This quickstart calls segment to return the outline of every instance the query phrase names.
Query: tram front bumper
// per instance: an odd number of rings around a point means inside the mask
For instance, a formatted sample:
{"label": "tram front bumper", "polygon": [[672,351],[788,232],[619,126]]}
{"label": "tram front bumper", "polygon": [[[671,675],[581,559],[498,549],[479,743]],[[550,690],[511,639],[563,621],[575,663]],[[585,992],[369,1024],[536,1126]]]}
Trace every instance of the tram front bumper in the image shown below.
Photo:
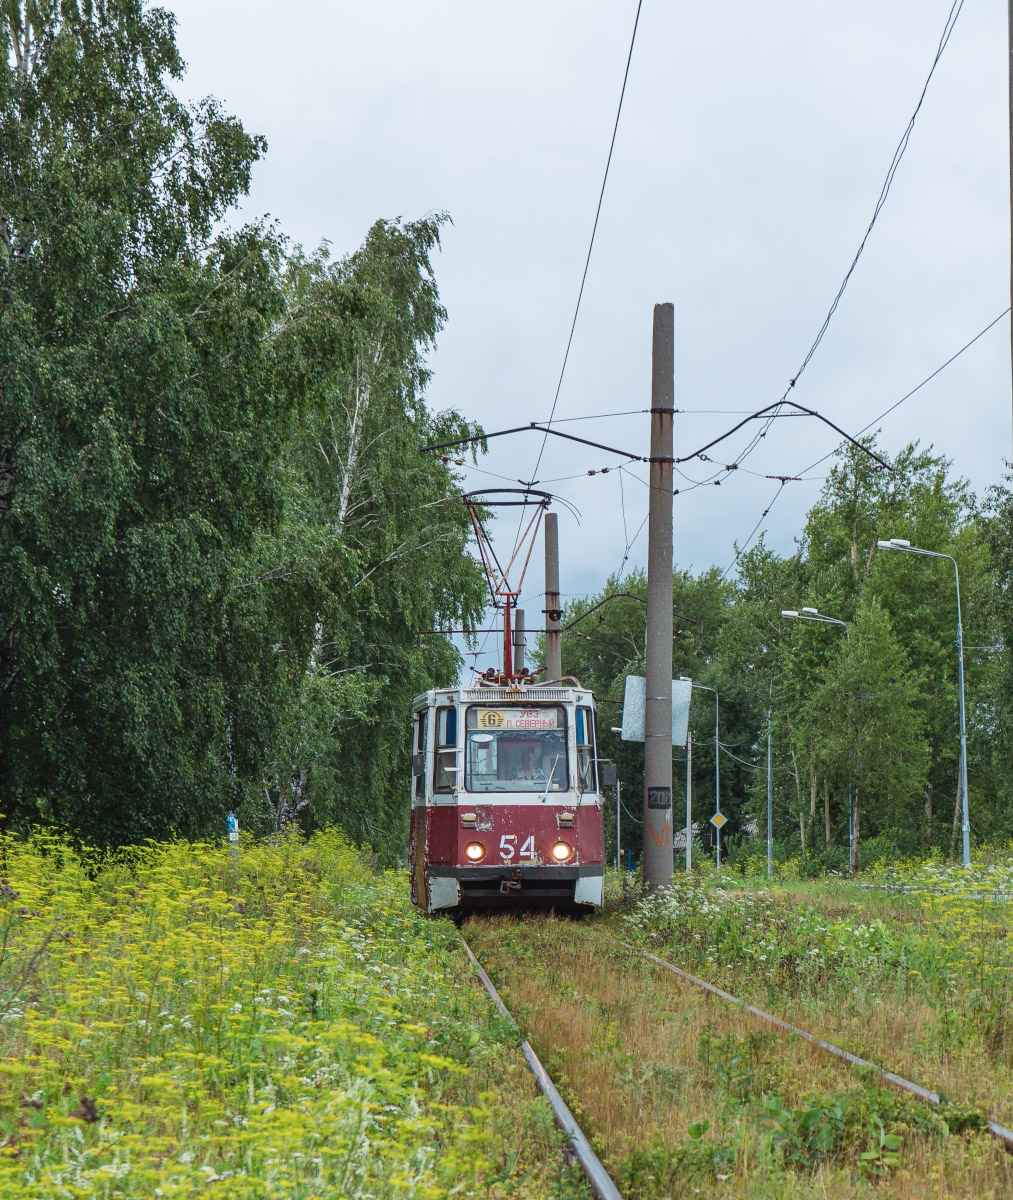
{"label": "tram front bumper", "polygon": [[601,864],[587,865],[514,865],[501,863],[487,866],[451,866],[429,867],[427,871],[430,887],[430,910],[471,903],[501,905],[520,900],[532,900],[598,906],[602,903],[604,868]]}

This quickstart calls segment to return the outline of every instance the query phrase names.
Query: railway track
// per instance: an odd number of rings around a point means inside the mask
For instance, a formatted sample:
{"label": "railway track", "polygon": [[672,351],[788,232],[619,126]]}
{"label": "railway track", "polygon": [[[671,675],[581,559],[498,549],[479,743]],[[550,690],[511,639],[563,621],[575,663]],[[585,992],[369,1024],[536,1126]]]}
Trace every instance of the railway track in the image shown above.
{"label": "railway track", "polygon": [[520,1033],[522,1052],[541,1092],[548,1100],[558,1125],[568,1139],[568,1147],[581,1167],[596,1200],[622,1200],[621,1195],[530,1044],[523,1036],[516,1021],[503,1002],[494,985],[465,939],[461,938],[464,948],[482,983],[500,1014]]}
{"label": "railway track", "polygon": [[[796,1039],[809,1048],[807,1052],[839,1064],[834,1070],[858,1068],[866,1082],[871,1076],[912,1097],[923,1105],[938,1109],[947,1101],[937,1092],[750,1004],[719,987],[686,971],[670,961],[612,937],[612,946],[623,956],[614,964],[618,976],[628,973],[638,960],[671,975],[707,997],[724,1001],[729,1010],[754,1024],[761,1023],[789,1039]],[[621,1193],[560,1095],[535,1051],[521,1032],[523,1053],[543,1093],[547,1096],[557,1120],[596,1197],[619,1198]],[[465,941],[465,948],[482,982],[501,1014],[521,1031],[472,948]],[[1013,1130],[984,1113],[989,1133],[1009,1153],[1013,1153]],[[520,1001],[539,1012],[541,1039],[553,1045],[546,1009],[527,995]],[[616,1011],[615,996],[602,1002],[602,1012]],[[580,992],[579,986],[574,994],[585,1007],[594,1000]],[[597,1092],[607,1091],[609,1084],[600,1075],[597,1080]],[[571,926],[570,942],[581,934]],[[537,973],[537,966],[534,971],[527,968],[519,978]],[[599,1133],[606,1134],[601,1121],[595,1121]],[[730,1174],[716,1174],[718,1180],[730,1179]],[[570,1084],[579,1095],[580,1090],[575,1081],[570,1079]],[[571,978],[580,984],[579,970]],[[646,1194],[634,1188],[636,1195]],[[496,929],[493,921],[488,928]],[[700,1136],[691,1132],[691,1138]]]}

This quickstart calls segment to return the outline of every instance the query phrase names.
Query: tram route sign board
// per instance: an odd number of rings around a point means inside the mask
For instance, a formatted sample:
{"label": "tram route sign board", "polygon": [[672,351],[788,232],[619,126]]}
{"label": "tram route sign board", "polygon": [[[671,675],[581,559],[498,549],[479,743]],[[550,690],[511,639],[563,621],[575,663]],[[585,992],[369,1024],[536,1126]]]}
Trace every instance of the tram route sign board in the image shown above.
{"label": "tram route sign board", "polygon": [[715,828],[719,830],[727,823],[728,819],[724,814],[717,812],[710,818],[710,822]]}
{"label": "tram route sign board", "polygon": [[[645,742],[646,688],[646,677],[626,676],[621,737],[624,741]],[[687,739],[690,703],[692,692],[692,680],[672,680],[672,746],[685,747]]]}
{"label": "tram route sign board", "polygon": [[484,730],[511,731],[555,730],[559,728],[558,707],[544,707],[479,709],[477,716],[478,728]]}

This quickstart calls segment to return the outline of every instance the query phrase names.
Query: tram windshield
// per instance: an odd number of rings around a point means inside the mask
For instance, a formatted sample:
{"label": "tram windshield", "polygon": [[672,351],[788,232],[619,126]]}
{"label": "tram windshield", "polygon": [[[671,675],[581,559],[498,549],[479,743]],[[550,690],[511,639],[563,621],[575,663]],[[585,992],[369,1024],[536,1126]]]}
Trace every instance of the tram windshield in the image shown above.
{"label": "tram windshield", "polygon": [[566,717],[564,708],[556,706],[521,707],[497,708],[470,707],[466,717],[466,790],[476,792],[509,792],[526,791],[547,793],[567,790],[569,781],[566,741]]}

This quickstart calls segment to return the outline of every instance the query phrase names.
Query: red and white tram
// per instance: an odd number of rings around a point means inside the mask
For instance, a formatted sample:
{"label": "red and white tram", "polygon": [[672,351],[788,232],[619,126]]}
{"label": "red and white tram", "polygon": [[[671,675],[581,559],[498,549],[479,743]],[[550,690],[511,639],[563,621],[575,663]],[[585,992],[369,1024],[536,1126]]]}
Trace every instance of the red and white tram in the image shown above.
{"label": "red and white tram", "polygon": [[597,736],[594,697],[575,681],[518,682],[500,677],[492,682],[478,680],[478,686],[430,690],[413,701],[413,783],[409,853],[412,901],[424,910],[457,913],[479,907],[510,907],[531,902],[560,909],[585,910],[602,904],[604,873],[603,813],[597,757]]}

